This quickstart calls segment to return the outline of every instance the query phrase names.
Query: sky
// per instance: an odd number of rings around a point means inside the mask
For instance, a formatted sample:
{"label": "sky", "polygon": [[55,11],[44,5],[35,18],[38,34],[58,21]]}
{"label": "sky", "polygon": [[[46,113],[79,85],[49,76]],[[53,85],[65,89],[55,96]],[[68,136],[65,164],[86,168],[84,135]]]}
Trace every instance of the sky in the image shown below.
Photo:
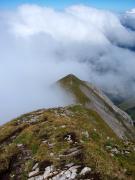
{"label": "sky", "polygon": [[52,7],[56,9],[62,9],[68,6],[70,6],[76,4],[80,4],[87,5],[98,8],[106,9],[116,11],[123,11],[134,8],[135,6],[135,0],[0,0],[0,7],[1,9],[10,8],[15,8],[17,6],[21,4],[27,3],[32,4],[30,3],[35,4],[42,5]]}
{"label": "sky", "polygon": [[56,3],[59,1],[46,1],[40,3],[36,1],[21,1],[0,1],[0,6],[3,10],[0,10],[0,103],[0,125],[20,115],[37,109],[68,105],[73,103],[74,101],[73,97],[69,98],[68,94],[64,92],[60,87],[54,87],[55,82],[68,74],[73,74],[81,79],[92,83],[106,92],[123,98],[133,96],[135,91],[135,5],[129,0],[126,6],[126,0],[122,0],[125,2],[120,7],[120,1],[114,8],[117,12],[118,6],[120,11],[126,9],[124,13],[116,13],[108,10],[110,5],[108,5],[102,0],[102,5],[98,1],[90,7],[90,1],[83,1],[84,5],[80,5],[81,1],[62,1],[65,3]]}

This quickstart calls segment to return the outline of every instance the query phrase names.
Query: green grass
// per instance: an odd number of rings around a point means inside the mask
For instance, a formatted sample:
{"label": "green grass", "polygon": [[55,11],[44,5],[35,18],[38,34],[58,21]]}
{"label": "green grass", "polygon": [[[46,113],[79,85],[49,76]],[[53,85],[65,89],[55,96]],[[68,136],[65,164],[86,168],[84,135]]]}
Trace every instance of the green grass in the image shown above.
{"label": "green grass", "polygon": [[2,149],[0,149],[0,173],[3,172],[7,171],[9,168],[10,163],[13,159],[19,152],[18,148],[17,147],[14,143],[9,144],[11,145],[7,145]]}
{"label": "green grass", "polygon": [[[27,174],[33,166],[33,161],[42,162],[40,161],[48,160],[57,166],[61,166],[63,162],[64,164],[72,162],[76,164],[83,164],[90,167],[95,171],[100,173],[103,179],[109,179],[114,178],[117,176],[134,179],[135,177],[134,170],[135,172],[135,156],[134,152],[133,152],[127,156],[118,155],[113,157],[111,157],[109,152],[106,150],[106,146],[116,147],[116,146],[120,149],[124,149],[125,145],[123,141],[120,140],[96,112],[92,110],[87,109],[80,105],[76,105],[74,106],[70,106],[61,111],[61,108],[55,109],[46,110],[42,113],[42,117],[35,124],[31,124],[27,126],[21,131],[13,141],[8,143],[10,144],[3,147],[7,150],[1,150],[4,148],[1,148],[0,165],[0,172],[9,168],[9,164],[12,157],[17,155],[18,151],[16,144],[22,144],[32,152],[32,159],[25,162],[25,167],[22,171],[22,175],[25,180]],[[59,156],[71,148],[79,145],[82,149],[82,153],[77,157],[63,158],[59,158]],[[73,143],[69,143],[63,138],[67,133],[72,133],[76,136],[75,140],[77,144]],[[11,123],[2,127],[6,128],[8,126],[10,132],[13,127],[15,128],[21,124],[15,126]],[[55,113],[56,110],[58,114],[65,113],[67,111],[72,112],[68,115],[64,116],[59,115],[58,117]],[[4,130],[2,131],[6,133],[5,137],[11,133]],[[131,143],[128,148],[132,149],[133,144]],[[48,143],[53,145],[53,147],[49,147]],[[126,173],[123,172],[124,169],[127,169]],[[49,142],[44,143],[45,139]],[[86,131],[89,137],[86,136]],[[54,156],[50,156],[51,153]]]}
{"label": "green grass", "polygon": [[85,83],[73,75],[69,75],[64,78],[58,81],[58,82],[62,87],[69,92],[71,92],[75,97],[77,103],[80,103],[84,105],[85,104],[91,101],[90,100],[81,90],[80,87],[81,85],[85,86]]}

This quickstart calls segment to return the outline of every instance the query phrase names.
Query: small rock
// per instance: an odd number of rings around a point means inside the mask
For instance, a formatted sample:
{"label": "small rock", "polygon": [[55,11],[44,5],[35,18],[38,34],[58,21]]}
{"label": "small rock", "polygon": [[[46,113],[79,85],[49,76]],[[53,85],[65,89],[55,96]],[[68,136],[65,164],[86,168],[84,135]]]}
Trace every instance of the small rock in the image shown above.
{"label": "small rock", "polygon": [[70,111],[68,110],[67,110],[65,112],[67,116],[70,116],[74,114]]}
{"label": "small rock", "polygon": [[126,150],[125,153],[126,154],[130,154],[130,152]]}
{"label": "small rock", "polygon": [[106,146],[106,150],[107,149],[109,150],[113,148],[110,146]]}
{"label": "small rock", "polygon": [[63,171],[61,172],[55,176],[51,178],[53,179],[51,180],[66,180],[67,179],[65,173],[64,175],[65,171]]}
{"label": "small rock", "polygon": [[30,177],[38,175],[39,172],[39,168],[36,168],[35,171],[33,171],[29,173],[29,177]]}
{"label": "small rock", "polygon": [[75,164],[73,163],[69,163],[71,164],[67,164],[66,167],[70,168],[71,167]]}
{"label": "small rock", "polygon": [[50,176],[54,169],[54,167],[53,166],[49,166],[45,168],[44,177],[44,179],[46,179]]}
{"label": "small rock", "polygon": [[43,144],[45,144],[49,141],[45,140],[41,142],[45,143]]}
{"label": "small rock", "polygon": [[50,153],[50,156],[53,157],[54,155],[54,153]]}
{"label": "small rock", "polygon": [[44,180],[44,176],[42,175],[38,176],[37,176],[33,179],[36,180]]}
{"label": "small rock", "polygon": [[69,170],[71,173],[71,175],[69,179],[75,179],[77,175],[77,169],[81,166],[72,166]]}
{"label": "small rock", "polygon": [[48,143],[49,148],[52,148],[55,144],[56,143]]}
{"label": "small rock", "polygon": [[65,136],[65,140],[70,141],[72,141],[70,133],[69,136],[68,134],[66,138]]}
{"label": "small rock", "polygon": [[64,117],[66,117],[66,114],[62,113],[60,115]]}
{"label": "small rock", "polygon": [[34,170],[38,167],[38,163],[37,163],[33,166],[32,170]]}
{"label": "small rock", "polygon": [[115,154],[119,154],[119,152],[117,148],[114,148],[110,151]]}
{"label": "small rock", "polygon": [[129,142],[127,141],[125,141],[125,145],[129,145]]}
{"label": "small rock", "polygon": [[88,131],[82,132],[82,134],[87,138],[89,138],[89,134]]}
{"label": "small rock", "polygon": [[35,180],[35,178],[33,176],[32,178],[28,178],[28,180]]}
{"label": "small rock", "polygon": [[121,153],[123,156],[125,154],[123,150],[122,149]]}
{"label": "small rock", "polygon": [[91,168],[87,167],[84,167],[80,173],[80,175],[84,175],[90,172],[91,172]]}
{"label": "small rock", "polygon": [[13,174],[11,174],[10,177],[12,178],[16,175]]}
{"label": "small rock", "polygon": [[114,154],[111,153],[110,155],[113,157],[114,157]]}
{"label": "small rock", "polygon": [[64,158],[75,156],[81,154],[82,150],[77,148],[72,148],[68,150],[65,154],[59,155],[59,157],[66,157]]}
{"label": "small rock", "polygon": [[23,144],[17,144],[17,147],[23,147]]}
{"label": "small rock", "polygon": [[79,141],[82,143],[84,143],[84,141],[82,140]]}
{"label": "small rock", "polygon": [[30,121],[32,123],[36,122],[37,121],[37,117],[32,117]]}
{"label": "small rock", "polygon": [[15,139],[17,137],[15,135],[11,137],[11,139]]}
{"label": "small rock", "polygon": [[72,171],[68,170],[64,173],[67,178],[70,178],[71,176],[71,172]]}
{"label": "small rock", "polygon": [[61,128],[65,128],[67,126],[63,125],[62,124]]}

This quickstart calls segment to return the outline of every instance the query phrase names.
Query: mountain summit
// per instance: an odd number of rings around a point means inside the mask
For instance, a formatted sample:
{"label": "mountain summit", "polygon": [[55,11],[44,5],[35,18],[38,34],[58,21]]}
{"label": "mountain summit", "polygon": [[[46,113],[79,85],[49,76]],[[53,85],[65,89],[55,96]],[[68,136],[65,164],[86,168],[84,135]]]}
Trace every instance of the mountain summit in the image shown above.
{"label": "mountain summit", "polygon": [[135,148],[134,135],[135,131],[130,117],[118,108],[98,89],[88,82],[82,81],[73,75],[69,75],[56,82],[75,99],[75,104],[65,107],[42,109],[23,115],[15,119],[0,127],[0,179],[3,180],[26,180],[24,179],[33,180],[80,180],[85,179],[102,180],[121,179],[126,180],[128,179],[135,180]]}
{"label": "mountain summit", "polygon": [[129,115],[123,111],[113,104],[111,100],[99,89],[94,86],[90,83],[79,79],[75,76],[71,74],[63,78],[58,81],[58,82],[63,89],[69,92],[74,97],[75,101],[75,103],[79,103],[85,106],[85,107],[96,111],[112,129],[120,138],[127,138],[129,137],[134,139],[135,133],[133,126],[133,122]]}

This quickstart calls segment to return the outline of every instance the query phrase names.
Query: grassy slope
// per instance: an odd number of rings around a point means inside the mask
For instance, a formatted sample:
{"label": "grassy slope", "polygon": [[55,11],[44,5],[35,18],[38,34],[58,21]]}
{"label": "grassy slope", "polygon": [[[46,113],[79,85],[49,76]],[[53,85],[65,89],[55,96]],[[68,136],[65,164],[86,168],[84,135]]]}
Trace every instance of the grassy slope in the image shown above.
{"label": "grassy slope", "polygon": [[69,75],[65,77],[58,81],[58,82],[63,88],[69,92],[70,91],[75,97],[76,103],[80,103],[80,104],[84,105],[88,103],[90,103],[91,100],[84,94],[86,93],[83,93],[80,87],[81,86],[85,87],[86,89],[91,90],[89,91],[93,93],[93,95],[94,95],[101,100],[102,100],[102,103],[107,107],[109,111],[116,114],[117,117],[116,111],[115,113],[113,109],[103,98],[102,98],[96,93],[91,89],[90,88],[87,84],[88,83],[79,79],[75,76],[71,74],[72,75]]}
{"label": "grassy slope", "polygon": [[64,89],[68,91],[69,92],[71,92],[74,96],[75,94],[75,98],[78,104],[79,103],[80,103],[84,105],[86,103],[90,101],[88,97],[80,90],[80,85],[86,86],[87,88],[86,84],[75,76],[73,75],[69,75],[65,77],[58,81],[58,84],[59,82],[61,86],[65,88]]}
{"label": "grassy slope", "polygon": [[[128,146],[132,153],[125,155],[119,154],[112,157],[110,153],[106,148],[107,146],[116,147],[121,150],[126,148],[125,142],[119,140],[113,132],[104,122],[96,112],[87,109],[79,105],[74,106],[70,106],[66,108],[61,108],[45,110],[39,115],[41,116],[36,116],[37,111],[20,117],[1,127],[0,130],[2,137],[0,140],[1,144],[0,153],[0,173],[8,170],[12,159],[17,156],[20,152],[19,147],[18,149],[17,144],[21,144],[26,145],[27,149],[31,151],[31,158],[25,161],[22,170],[22,179],[27,179],[27,174],[31,169],[31,168],[36,161],[40,162],[44,160],[48,160],[59,167],[63,163],[73,162],[79,164],[83,164],[90,167],[95,171],[99,173],[103,179],[113,179],[116,177],[124,177],[125,180],[129,178],[134,179],[135,177],[135,151],[132,150],[134,145],[131,142]],[[82,155],[76,158],[62,158],[58,159],[59,155],[74,146],[79,146],[83,148]],[[76,143],[69,143],[62,138],[68,133],[74,133]],[[17,131],[14,135],[14,139],[11,138],[14,132],[19,126],[23,127],[20,132]],[[51,144],[53,144],[53,148],[49,148],[43,141],[47,140]],[[34,123],[30,123],[33,117],[37,118]],[[53,156],[50,156],[50,153],[53,153]],[[7,143],[4,142],[4,138],[6,141]]]}
{"label": "grassy slope", "polygon": [[82,86],[91,91],[90,92],[90,93],[92,92],[93,96],[94,95],[101,100],[104,106],[108,109],[108,113],[112,113],[116,118],[117,120],[121,122],[121,123],[125,128],[127,132],[127,137],[133,139],[134,135],[135,135],[134,130],[132,131],[126,126],[123,120],[123,117],[122,117],[115,111],[114,110],[105,100],[98,95],[98,93],[95,93],[92,89],[92,88],[90,89],[90,88],[85,81],[83,81],[79,79],[75,76],[71,74],[69,75],[68,75],[57,82],[66,90],[68,91],[66,92],[72,92],[70,93],[74,96],[76,103],[81,103],[79,104],[85,105],[89,104],[91,100],[89,100],[91,99],[84,94],[86,93],[83,93],[80,87]]}
{"label": "grassy slope", "polygon": [[[24,161],[22,167],[22,174],[21,172],[22,179],[27,179],[27,175],[36,161],[41,162],[44,160],[48,160],[57,166],[60,166],[64,163],[73,162],[77,164],[83,164],[90,167],[95,171],[101,175],[102,179],[113,179],[118,177],[126,179],[135,179],[135,151],[133,151],[135,146],[131,141],[127,146],[126,142],[119,140],[113,132],[101,118],[97,113],[89,109],[89,110],[80,105],[76,105],[65,108],[61,108],[39,111],[35,112],[24,115],[8,123],[0,128],[0,173],[9,170],[12,160],[20,154],[20,148],[16,145],[23,144],[27,150],[29,150],[31,154],[31,157]],[[87,87],[85,83],[74,76],[70,75],[65,78],[60,80],[60,82],[64,87],[66,89],[72,91],[79,103],[84,104],[90,101],[84,93],[80,89],[80,84]],[[80,146],[83,150],[82,156],[75,158],[57,158],[62,154],[69,149],[76,146]],[[123,153],[123,150],[127,149],[131,152],[127,155],[120,153],[116,155],[112,156],[111,152],[105,147],[110,146],[113,148],[117,147],[118,151]],[[69,133],[74,133],[76,143],[71,144],[64,140],[64,136]],[[50,148],[47,143],[43,143],[47,141],[54,146]],[[30,121],[34,118],[36,121],[32,122]],[[54,156],[49,156],[51,152]],[[15,175],[14,169],[12,171]]]}

